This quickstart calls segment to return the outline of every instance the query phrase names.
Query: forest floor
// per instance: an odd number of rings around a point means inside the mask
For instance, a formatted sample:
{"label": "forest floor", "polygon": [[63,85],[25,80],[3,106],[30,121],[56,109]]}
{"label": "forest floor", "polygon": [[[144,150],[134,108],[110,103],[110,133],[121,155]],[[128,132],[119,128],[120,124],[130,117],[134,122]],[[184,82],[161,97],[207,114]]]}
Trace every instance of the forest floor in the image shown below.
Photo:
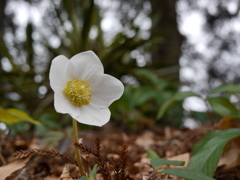
{"label": "forest floor", "polygon": [[[80,131],[79,135],[82,146],[80,147],[84,160],[83,164],[86,172],[90,171],[94,164],[98,164],[102,168],[102,172],[98,169],[96,179],[99,180],[111,179],[116,180],[139,180],[162,179],[182,179],[166,174],[158,174],[154,177],[153,169],[147,156],[147,150],[153,150],[162,158],[173,160],[185,161],[185,167],[189,160],[193,146],[207,133],[211,131],[210,126],[203,126],[193,129],[178,129],[170,127],[159,127],[153,125],[147,128],[124,132],[116,127],[108,125],[108,126],[94,130]],[[79,178],[80,174],[75,165],[74,154],[74,146],[70,138],[60,141],[57,147],[53,150],[42,149],[38,139],[32,138],[32,142],[19,138],[11,142],[6,138],[2,143],[2,154],[5,159],[7,164],[0,167],[0,180],[6,179],[9,180],[26,180],[30,179],[35,180],[70,180]],[[238,163],[232,164],[230,157],[220,162],[213,178],[220,180],[236,180],[240,179],[240,167]],[[124,168],[124,173],[121,173],[121,168]],[[162,168],[168,168],[166,166]]]}

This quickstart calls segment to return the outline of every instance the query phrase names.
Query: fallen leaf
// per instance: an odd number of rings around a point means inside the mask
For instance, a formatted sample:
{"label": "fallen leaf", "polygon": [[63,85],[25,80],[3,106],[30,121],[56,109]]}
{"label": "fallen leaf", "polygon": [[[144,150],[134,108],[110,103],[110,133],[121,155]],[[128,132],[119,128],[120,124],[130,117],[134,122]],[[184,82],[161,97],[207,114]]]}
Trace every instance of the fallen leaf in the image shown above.
{"label": "fallen leaf", "polygon": [[0,167],[0,173],[1,175],[0,180],[4,180],[14,172],[24,167],[28,161],[29,161],[30,157],[26,157],[26,158],[19,159],[14,161],[10,163]]}
{"label": "fallen leaf", "polygon": [[[240,118],[235,116],[226,116],[222,118],[218,124],[217,129],[222,130],[232,128],[240,128]],[[232,140],[230,141],[234,141],[240,148],[240,138],[236,138]]]}
{"label": "fallen leaf", "polygon": [[52,176],[49,176],[43,179],[46,180],[59,180],[59,178],[54,175],[50,175]]}
{"label": "fallen leaf", "polygon": [[32,177],[29,176],[31,176],[28,172],[26,168],[23,168],[19,173],[18,171],[18,176],[17,174],[14,178],[14,180],[28,180]]}
{"label": "fallen leaf", "polygon": [[154,136],[154,135],[151,131],[147,131],[145,132],[135,140],[135,144],[139,146],[144,148],[145,149],[149,149],[149,147],[155,143]]}
{"label": "fallen leaf", "polygon": [[236,166],[240,164],[240,149],[237,147],[233,147],[235,148],[232,148],[225,152],[221,158],[218,164],[218,166],[224,166],[224,169],[228,169]]}
{"label": "fallen leaf", "polygon": [[60,177],[60,180],[73,180],[70,176],[69,169],[69,165],[66,165],[64,168],[62,173]]}

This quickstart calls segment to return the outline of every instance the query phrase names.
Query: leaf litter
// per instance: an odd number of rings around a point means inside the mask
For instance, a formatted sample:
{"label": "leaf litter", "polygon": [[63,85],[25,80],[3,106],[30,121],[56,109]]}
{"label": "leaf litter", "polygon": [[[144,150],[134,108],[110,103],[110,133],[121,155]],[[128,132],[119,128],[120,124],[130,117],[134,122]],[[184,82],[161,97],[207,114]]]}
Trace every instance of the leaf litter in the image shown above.
{"label": "leaf litter", "polygon": [[[170,127],[151,127],[146,130],[135,131],[124,133],[113,128],[115,131],[104,130],[100,129],[89,131],[82,131],[80,135],[81,141],[74,145],[81,150],[84,162],[84,169],[88,174],[96,163],[99,165],[96,177],[97,180],[116,180],[120,179],[125,180],[136,180],[149,179],[154,170],[150,164],[150,159],[147,158],[147,150],[151,149],[157,153],[159,157],[171,160],[185,161],[185,167],[189,160],[192,148],[205,134],[212,130],[207,126],[202,126],[192,130],[188,129],[178,129]],[[12,142],[5,140],[2,149],[2,153],[8,164],[0,166],[0,179],[15,180],[19,179],[24,180],[30,179],[35,180],[70,180],[80,178],[80,174],[76,166],[76,162],[74,158],[74,146],[70,139],[62,140],[55,150],[39,149],[31,149],[31,147],[41,147],[40,145],[32,144],[37,142],[36,139],[32,139],[32,142],[26,142],[24,148],[17,141],[25,141],[23,138]],[[233,148],[230,153],[225,152],[221,159],[217,170],[214,176],[215,179],[220,180],[240,179],[240,173],[239,149]],[[164,174],[158,174],[155,179],[181,178],[175,176]],[[161,168],[175,167],[172,165],[166,165]],[[22,151],[15,151],[15,149],[20,150]]]}

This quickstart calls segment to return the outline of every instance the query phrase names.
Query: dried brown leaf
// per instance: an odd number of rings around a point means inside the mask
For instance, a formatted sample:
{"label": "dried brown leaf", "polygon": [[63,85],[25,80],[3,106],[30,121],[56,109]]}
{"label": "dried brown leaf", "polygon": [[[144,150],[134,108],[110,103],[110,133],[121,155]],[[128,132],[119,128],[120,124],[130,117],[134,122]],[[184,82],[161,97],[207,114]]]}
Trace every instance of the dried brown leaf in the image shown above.
{"label": "dried brown leaf", "polygon": [[149,149],[151,145],[153,145],[155,143],[154,136],[153,132],[149,131],[144,132],[141,136],[137,137],[136,141],[135,139],[135,144],[139,146],[144,148],[145,149]]}
{"label": "dried brown leaf", "polygon": [[27,180],[31,179],[31,176],[28,172],[26,168],[24,168],[17,174],[19,175],[15,176],[13,180]]}
{"label": "dried brown leaf", "polygon": [[228,169],[239,165],[240,163],[240,149],[237,147],[233,148],[232,148],[228,151],[224,153],[220,160],[218,164],[218,166],[224,166],[225,169]]}
{"label": "dried brown leaf", "polygon": [[26,157],[26,158],[19,159],[14,161],[10,163],[0,167],[0,180],[3,180],[9,176],[14,172],[24,167],[28,161],[29,161],[30,157]]}
{"label": "dried brown leaf", "polygon": [[44,180],[61,180],[59,178],[54,175],[50,175],[52,176],[49,176],[43,179]]}
{"label": "dried brown leaf", "polygon": [[69,165],[66,165],[64,168],[62,173],[60,177],[60,180],[73,180],[70,176],[69,169]]}

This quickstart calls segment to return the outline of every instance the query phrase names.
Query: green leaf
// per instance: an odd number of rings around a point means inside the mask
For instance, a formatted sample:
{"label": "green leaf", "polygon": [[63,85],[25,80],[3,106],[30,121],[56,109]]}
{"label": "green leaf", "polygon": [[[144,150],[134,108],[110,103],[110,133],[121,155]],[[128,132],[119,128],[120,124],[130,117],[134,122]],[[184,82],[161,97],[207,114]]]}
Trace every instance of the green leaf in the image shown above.
{"label": "green leaf", "polygon": [[48,111],[46,112],[41,114],[41,116],[39,118],[40,122],[44,125],[43,126],[49,129],[60,129],[58,130],[62,129],[62,128],[61,124],[58,124],[60,123],[55,120],[59,118],[59,114],[54,111]]}
{"label": "green leaf", "polygon": [[155,159],[150,160],[151,164],[154,168],[154,169],[158,169],[160,167],[164,165],[167,165],[172,164],[178,166],[182,166],[186,163],[183,161],[176,161],[163,159],[159,158],[155,158]]}
{"label": "green leaf", "polygon": [[203,173],[199,171],[195,170],[186,169],[174,168],[168,168],[170,169],[166,169],[160,172],[164,173],[174,175],[185,178],[189,180],[214,180],[213,178],[209,177]]}
{"label": "green leaf", "polygon": [[97,169],[97,164],[95,164],[92,170],[89,174],[88,176],[83,176],[79,179],[77,180],[92,180],[96,177]]}
{"label": "green leaf", "polygon": [[42,141],[43,144],[49,148],[53,148],[57,146],[62,139],[66,138],[66,132],[62,131],[55,131],[49,130],[45,133],[45,137]]}
{"label": "green leaf", "polygon": [[97,164],[95,164],[92,170],[89,174],[89,177],[94,178],[96,176],[97,170]]}
{"label": "green leaf", "polygon": [[225,130],[222,130],[214,131],[204,136],[202,140],[193,147],[192,156],[188,165],[187,169],[192,170],[198,170],[206,174],[211,177],[212,177],[217,167],[217,165],[222,154],[224,146],[225,146],[228,141],[239,136],[240,136],[240,130],[238,129],[229,129]]}
{"label": "green leaf", "polygon": [[207,99],[211,106],[214,111],[219,114],[223,116],[231,115],[234,112],[238,112],[238,111],[235,107],[227,98],[223,97],[211,97],[207,98]]}
{"label": "green leaf", "polygon": [[221,93],[221,92],[236,93],[240,93],[240,84],[223,84],[219,86],[212,90],[209,94]]}
{"label": "green leaf", "polygon": [[139,78],[144,79],[151,83],[160,89],[164,89],[165,87],[169,86],[169,83],[163,79],[158,77],[155,73],[152,73],[154,72],[148,69],[144,69],[140,68],[138,69],[134,69],[133,72],[135,75],[139,76]]}
{"label": "green leaf", "polygon": [[83,176],[79,179],[77,180],[91,180],[89,177]]}
{"label": "green leaf", "polygon": [[198,120],[202,123],[204,123],[210,120],[207,118],[209,118],[206,112],[191,111],[190,112],[189,116],[193,118],[193,119],[197,119]]}
{"label": "green leaf", "polygon": [[37,121],[32,118],[27,114],[24,112],[14,108],[4,109],[0,108],[0,121],[8,124],[12,124],[20,122],[25,121],[38,125],[40,125],[40,122]]}
{"label": "green leaf", "polygon": [[151,159],[158,158],[159,158],[158,154],[154,151],[149,149],[148,151],[147,149],[147,155],[148,153],[147,158]]}
{"label": "green leaf", "polygon": [[189,91],[185,92],[178,92],[170,99],[163,104],[159,110],[157,115],[157,119],[159,119],[163,116],[167,109],[170,105],[177,101],[181,101],[188,97],[195,96],[200,97],[199,95],[193,92]]}
{"label": "green leaf", "polygon": [[159,118],[163,117],[164,114],[169,106],[175,102],[175,101],[173,98],[169,100],[164,103],[160,108],[157,115],[157,119],[161,119]]}
{"label": "green leaf", "polygon": [[237,118],[240,118],[240,112],[239,111],[237,112],[230,112],[232,113],[229,115],[234,116]]}
{"label": "green leaf", "polygon": [[137,106],[147,102],[149,100],[155,97],[153,96],[156,96],[156,91],[151,88],[150,86],[143,86],[136,89],[136,90],[131,92],[131,95],[129,100],[130,100],[129,104],[130,108],[131,109]]}
{"label": "green leaf", "polygon": [[199,95],[191,91],[188,91],[184,92],[179,92],[174,95],[174,99],[177,101],[179,101],[183,100],[188,97],[194,96],[201,97]]}

